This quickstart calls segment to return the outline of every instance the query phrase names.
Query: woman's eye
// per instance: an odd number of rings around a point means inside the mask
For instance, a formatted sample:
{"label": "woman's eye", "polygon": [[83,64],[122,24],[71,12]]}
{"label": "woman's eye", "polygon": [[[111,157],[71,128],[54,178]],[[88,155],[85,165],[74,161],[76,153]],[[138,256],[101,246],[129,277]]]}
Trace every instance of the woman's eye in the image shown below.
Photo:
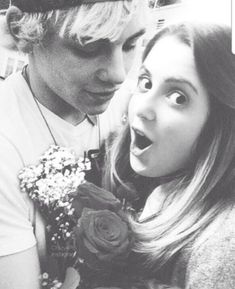
{"label": "woman's eye", "polygon": [[187,102],[187,98],[183,93],[176,91],[173,92],[169,94],[168,95],[169,100],[174,104],[179,105],[185,104]]}
{"label": "woman's eye", "polygon": [[138,86],[141,90],[146,91],[150,90],[152,87],[152,83],[150,79],[146,77],[140,77],[138,81]]}

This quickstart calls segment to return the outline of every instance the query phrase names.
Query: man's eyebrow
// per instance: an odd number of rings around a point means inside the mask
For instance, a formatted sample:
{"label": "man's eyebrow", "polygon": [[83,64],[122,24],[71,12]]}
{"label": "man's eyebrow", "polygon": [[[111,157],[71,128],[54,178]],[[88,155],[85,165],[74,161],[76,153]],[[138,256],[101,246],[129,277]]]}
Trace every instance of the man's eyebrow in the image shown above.
{"label": "man's eyebrow", "polygon": [[194,85],[189,81],[187,79],[174,77],[169,77],[171,78],[168,78],[164,81],[167,83],[171,82],[175,82],[183,84],[185,84],[191,87],[192,91],[193,89],[195,93],[198,94],[198,91]]}
{"label": "man's eyebrow", "polygon": [[131,36],[125,41],[128,42],[140,37],[140,35],[141,37],[144,33],[145,35],[146,29],[142,28],[144,29],[142,29]]}
{"label": "man's eyebrow", "polygon": [[[135,40],[135,39],[141,37],[144,33],[145,35],[146,29],[144,28],[134,34],[128,38],[127,39],[125,42],[129,42]],[[90,43],[110,43],[111,41],[107,38],[100,38],[102,39],[98,39]],[[80,46],[81,46],[81,45],[76,37],[70,38],[68,40],[77,44]]]}

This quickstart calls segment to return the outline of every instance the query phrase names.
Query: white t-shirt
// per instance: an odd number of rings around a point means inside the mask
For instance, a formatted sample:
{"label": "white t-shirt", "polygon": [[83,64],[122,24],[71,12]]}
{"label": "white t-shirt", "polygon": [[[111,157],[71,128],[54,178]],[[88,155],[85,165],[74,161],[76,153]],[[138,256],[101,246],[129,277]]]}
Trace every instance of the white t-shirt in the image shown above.
{"label": "white t-shirt", "polygon": [[[11,76],[1,84],[0,89],[0,256],[12,254],[25,250],[35,245],[36,242],[31,221],[33,209],[31,201],[19,189],[18,173],[25,166],[37,163],[38,159],[49,147],[49,145],[54,143],[53,139],[45,122],[21,73],[18,73]],[[95,149],[99,149],[99,142],[106,138],[110,132],[115,130],[121,123],[122,106],[113,108],[112,103],[106,112],[97,117],[86,118],[83,122],[75,126],[65,121],[41,105],[40,106],[44,116],[59,146],[71,147],[77,156],[84,156],[84,150]],[[36,219],[37,238],[41,238],[39,243],[44,247],[44,225],[38,213]]]}

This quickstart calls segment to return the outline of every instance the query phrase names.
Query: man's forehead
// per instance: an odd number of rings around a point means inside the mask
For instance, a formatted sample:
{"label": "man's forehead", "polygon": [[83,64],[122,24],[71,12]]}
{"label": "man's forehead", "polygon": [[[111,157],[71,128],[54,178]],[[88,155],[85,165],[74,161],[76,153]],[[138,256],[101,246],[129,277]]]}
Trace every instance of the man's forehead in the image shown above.
{"label": "man's forehead", "polygon": [[[123,35],[119,35],[121,36],[115,40],[107,38],[94,38],[87,36],[88,37],[84,37],[83,42],[87,44],[85,45],[92,45],[90,46],[97,44],[104,44],[115,43],[117,44],[123,42],[133,41],[144,35],[144,34],[146,31],[147,30],[143,27],[140,28],[140,29],[132,33],[127,34]],[[77,36],[75,35],[70,36],[72,37],[67,37],[67,39],[77,43],[79,43],[79,40]],[[65,38],[66,40],[66,37]]]}
{"label": "man's forehead", "polygon": [[85,44],[91,46],[95,44],[106,44],[111,43],[120,44],[137,40],[139,38],[146,32],[146,21],[140,19],[140,10],[138,13],[134,13],[131,20],[121,27],[122,26],[116,27],[111,27],[107,34],[107,27],[103,29],[103,34],[102,31],[102,27],[94,33],[93,29],[92,31],[93,35],[89,35],[89,32],[86,30],[87,34],[80,34],[79,28],[75,33],[75,28],[73,33],[67,33],[60,37],[69,41],[83,45]]}
{"label": "man's forehead", "polygon": [[84,4],[90,4],[106,2],[110,2],[125,1],[123,0],[11,0],[11,5],[18,7],[21,11],[26,12],[45,12],[58,9],[63,9],[71,7],[75,7]]}
{"label": "man's forehead", "polygon": [[124,42],[130,40],[138,38],[144,34],[146,30],[147,24],[145,17],[146,16],[145,9],[141,9],[139,8],[134,14],[133,12],[131,19],[126,24],[121,34],[120,33],[119,41],[123,41],[124,39]]}

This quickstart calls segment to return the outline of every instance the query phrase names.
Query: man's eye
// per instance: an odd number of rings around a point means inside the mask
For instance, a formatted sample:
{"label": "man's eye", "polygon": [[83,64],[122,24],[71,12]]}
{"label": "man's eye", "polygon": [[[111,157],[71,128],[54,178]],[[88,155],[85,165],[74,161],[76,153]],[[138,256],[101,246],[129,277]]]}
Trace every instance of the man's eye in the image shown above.
{"label": "man's eye", "polygon": [[92,42],[84,45],[83,48],[83,50],[89,53],[90,51],[91,53],[94,52],[99,51],[104,44],[101,42],[95,41],[97,42]]}
{"label": "man's eye", "polygon": [[169,94],[167,96],[171,103],[175,104],[176,105],[181,105],[186,103],[187,101],[187,97],[182,93],[178,91],[173,91],[175,92],[172,92]]}
{"label": "man's eye", "polygon": [[143,91],[144,92],[145,92],[151,89],[152,87],[152,83],[150,79],[146,77],[142,77],[144,76],[140,77],[139,76],[138,85],[139,89]]}
{"label": "man's eye", "polygon": [[84,45],[80,45],[79,43],[74,42],[70,42],[69,44],[71,49],[76,55],[87,58],[91,57],[95,57],[104,51],[107,44],[105,40],[98,40],[100,41],[96,41],[88,43]]}
{"label": "man's eye", "polygon": [[95,43],[90,43],[86,44],[83,46],[81,46],[77,47],[78,50],[78,54],[80,51],[81,55],[83,53],[84,55],[91,56],[95,56],[101,52],[102,48],[102,44],[97,42],[93,42]]}
{"label": "man's eye", "polygon": [[95,57],[99,54],[100,50],[101,49],[89,49],[88,47],[84,46],[73,46],[75,47],[71,47],[71,51],[76,55],[80,57],[88,58],[91,57]]}
{"label": "man's eye", "polygon": [[133,42],[131,43],[127,43],[123,45],[123,51],[127,52],[135,49],[137,44],[135,43],[137,42]]}

